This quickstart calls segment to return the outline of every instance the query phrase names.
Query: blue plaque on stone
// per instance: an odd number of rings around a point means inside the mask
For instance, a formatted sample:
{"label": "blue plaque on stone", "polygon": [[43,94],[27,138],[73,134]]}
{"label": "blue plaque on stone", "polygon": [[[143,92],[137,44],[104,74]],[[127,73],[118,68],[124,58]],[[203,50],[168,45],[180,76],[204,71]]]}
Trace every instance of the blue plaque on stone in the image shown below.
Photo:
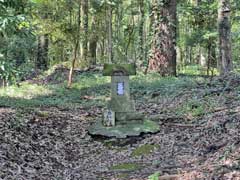
{"label": "blue plaque on stone", "polygon": [[117,95],[124,95],[124,82],[120,82],[118,83],[117,84]]}

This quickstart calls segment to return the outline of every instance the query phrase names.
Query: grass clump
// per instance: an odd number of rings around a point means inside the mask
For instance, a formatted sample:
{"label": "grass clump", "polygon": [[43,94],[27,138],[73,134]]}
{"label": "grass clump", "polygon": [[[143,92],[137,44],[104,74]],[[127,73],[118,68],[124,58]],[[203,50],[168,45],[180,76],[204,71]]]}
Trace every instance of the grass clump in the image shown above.
{"label": "grass clump", "polygon": [[138,156],[146,155],[150,154],[157,148],[159,148],[159,145],[156,145],[146,144],[144,145],[143,145],[137,148],[132,152],[131,156],[135,157]]}
{"label": "grass clump", "polygon": [[122,179],[126,179],[129,175],[125,173],[118,175],[117,178]]}
{"label": "grass clump", "polygon": [[184,114],[189,116],[196,117],[204,115],[207,111],[208,105],[207,107],[206,103],[199,100],[191,100],[183,104],[183,106],[178,108],[177,111],[178,114]]}
{"label": "grass clump", "polygon": [[160,174],[161,173],[157,172],[148,177],[148,180],[158,180],[160,175]]}
{"label": "grass clump", "polygon": [[110,168],[111,170],[120,171],[135,171],[142,168],[141,167],[139,164],[133,163],[123,163],[121,164],[115,165]]}

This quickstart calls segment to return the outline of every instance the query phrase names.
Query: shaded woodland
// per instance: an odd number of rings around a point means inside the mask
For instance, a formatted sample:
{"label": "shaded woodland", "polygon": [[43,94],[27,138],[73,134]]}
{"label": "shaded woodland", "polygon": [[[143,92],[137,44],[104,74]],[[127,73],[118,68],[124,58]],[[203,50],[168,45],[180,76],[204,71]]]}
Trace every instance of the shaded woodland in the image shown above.
{"label": "shaded woodland", "polygon": [[[239,72],[240,26],[240,0],[234,0],[0,0],[0,179],[34,179],[108,180],[200,180],[236,180],[240,179],[240,76]],[[130,78],[130,92],[135,101],[137,111],[156,123],[160,132],[122,139],[90,136],[88,127],[102,119],[111,90],[110,77],[102,76],[103,64],[112,64],[136,64],[137,74]]]}
{"label": "shaded woodland", "polygon": [[[238,69],[239,32],[238,28],[239,18],[239,1],[193,0],[159,0],[146,1],[142,0],[127,1],[111,0],[62,0],[58,1],[38,0],[9,0],[0,2],[1,17],[0,22],[0,32],[1,44],[0,55],[2,67],[1,77],[4,84],[15,83],[37,72],[44,71],[57,64],[62,64],[71,69],[81,69],[100,66],[104,63],[127,63],[132,62],[136,63],[140,71],[147,72],[155,71],[163,76],[183,74],[188,66],[194,66],[201,70],[203,74],[212,75],[229,73],[233,68]],[[69,87],[71,83],[71,71],[69,79]]]}

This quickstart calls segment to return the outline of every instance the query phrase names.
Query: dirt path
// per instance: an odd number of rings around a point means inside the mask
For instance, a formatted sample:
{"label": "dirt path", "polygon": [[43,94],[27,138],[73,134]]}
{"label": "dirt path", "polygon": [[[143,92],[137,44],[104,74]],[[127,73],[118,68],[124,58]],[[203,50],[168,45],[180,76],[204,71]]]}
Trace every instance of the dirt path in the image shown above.
{"label": "dirt path", "polygon": [[[239,136],[240,132],[240,125],[239,121],[240,117],[239,107],[236,107],[230,117],[227,111],[221,111],[207,115],[196,124],[190,124],[186,122],[165,122],[159,121],[162,130],[157,134],[149,135],[130,141],[98,140],[94,139],[87,134],[87,127],[95,121],[95,117],[101,117],[101,108],[94,107],[89,110],[81,108],[71,110],[54,108],[29,110],[20,112],[12,109],[0,109],[0,179],[85,179],[147,179],[147,177],[157,171],[166,178],[185,179],[239,179],[240,175],[239,170],[239,164],[240,142]],[[141,147],[151,147],[150,150],[146,150],[141,151]]]}

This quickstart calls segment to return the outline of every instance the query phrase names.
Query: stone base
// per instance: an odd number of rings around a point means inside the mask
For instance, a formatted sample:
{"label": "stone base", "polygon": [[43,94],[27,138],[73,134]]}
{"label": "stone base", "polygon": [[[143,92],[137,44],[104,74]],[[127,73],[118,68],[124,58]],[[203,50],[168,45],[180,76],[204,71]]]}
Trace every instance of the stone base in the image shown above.
{"label": "stone base", "polygon": [[107,137],[124,138],[126,138],[132,136],[138,136],[142,133],[155,133],[159,131],[159,125],[155,122],[148,120],[144,120],[142,124],[137,123],[135,124],[119,125],[112,127],[107,127],[103,126],[101,121],[99,121],[95,124],[91,126],[90,126],[88,130],[91,135],[99,135]]}

